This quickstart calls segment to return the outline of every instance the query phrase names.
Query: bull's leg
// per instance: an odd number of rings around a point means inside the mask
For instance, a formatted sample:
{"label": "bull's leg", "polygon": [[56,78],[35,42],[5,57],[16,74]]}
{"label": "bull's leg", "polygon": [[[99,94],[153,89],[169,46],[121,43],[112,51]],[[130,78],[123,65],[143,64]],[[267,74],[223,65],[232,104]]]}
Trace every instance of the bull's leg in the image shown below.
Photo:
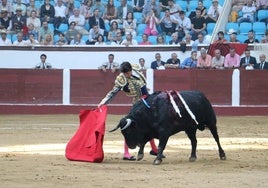
{"label": "bull's leg", "polygon": [[226,160],[226,156],[224,150],[222,148],[220,143],[218,134],[216,126],[212,126],[214,127],[210,127],[210,130],[218,146],[219,156],[221,160]]}
{"label": "bull's leg", "polygon": [[157,156],[153,163],[155,165],[160,165],[162,162],[162,158],[164,158],[163,153],[163,152],[165,148],[169,137],[164,134],[161,134],[164,136],[160,136],[159,139],[158,151]]}
{"label": "bull's leg", "polygon": [[196,134],[196,130],[197,129],[193,130],[190,132],[186,131],[186,133],[191,142],[192,150],[191,149],[191,154],[189,160],[190,162],[194,162],[196,159],[197,158],[196,153],[197,143]]}
{"label": "bull's leg", "polygon": [[139,161],[143,159],[144,155],[144,146],[146,145],[141,145],[139,148],[137,159]]}

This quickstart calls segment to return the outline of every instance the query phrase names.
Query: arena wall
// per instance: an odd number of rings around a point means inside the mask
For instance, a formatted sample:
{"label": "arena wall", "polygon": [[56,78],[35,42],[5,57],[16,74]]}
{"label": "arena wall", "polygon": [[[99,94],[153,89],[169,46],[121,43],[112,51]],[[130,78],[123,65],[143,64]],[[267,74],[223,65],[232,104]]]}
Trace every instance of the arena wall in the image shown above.
{"label": "arena wall", "polygon": [[[100,70],[80,70],[76,69],[52,70],[7,69],[0,69],[1,80],[0,83],[0,114],[11,114],[18,113],[22,114],[31,113],[41,114],[78,113],[82,109],[96,108],[97,104],[112,87],[115,78],[118,73],[113,73],[109,72],[105,73]],[[201,70],[197,69],[193,70],[154,70],[149,69],[146,73],[150,87],[150,92],[161,90],[200,90],[206,95],[213,105],[215,110],[218,115],[268,115],[268,88],[267,84],[268,79],[266,71],[256,70]],[[131,98],[126,97],[122,92],[110,102],[108,113],[113,114],[122,114],[127,113],[131,106]],[[239,89],[232,87],[235,79],[240,85]],[[239,98],[234,97],[231,93],[239,93]]]}

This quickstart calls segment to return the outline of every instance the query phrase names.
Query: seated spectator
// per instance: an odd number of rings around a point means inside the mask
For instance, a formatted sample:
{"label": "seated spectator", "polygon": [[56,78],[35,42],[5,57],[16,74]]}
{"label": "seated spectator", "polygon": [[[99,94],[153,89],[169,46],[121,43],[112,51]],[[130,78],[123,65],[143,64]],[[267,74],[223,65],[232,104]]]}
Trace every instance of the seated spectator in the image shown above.
{"label": "seated spectator", "polygon": [[97,40],[94,45],[106,45],[105,41],[103,40],[105,40],[103,35],[99,34],[97,37]]}
{"label": "seated spectator", "polygon": [[84,28],[85,24],[85,18],[84,16],[80,14],[80,10],[78,8],[74,8],[73,13],[73,15],[69,17],[68,21],[69,25],[71,22],[75,22],[75,29],[79,31],[79,34],[80,32],[83,36],[84,35],[88,34],[88,31]]}
{"label": "seated spectator", "polygon": [[129,12],[127,13],[127,17],[123,22],[123,29],[125,33],[125,35],[131,34],[133,37],[134,38],[135,38],[137,33],[136,32],[137,22],[135,18],[133,16],[133,12]]}
{"label": "seated spectator", "polygon": [[178,34],[179,33],[175,32],[173,34],[172,32],[171,38],[172,38],[169,42],[170,45],[178,45],[180,41],[179,42]]}
{"label": "seated spectator", "polygon": [[69,24],[69,28],[67,32],[65,34],[66,39],[68,43],[69,45],[72,39],[73,40],[75,37],[79,32],[76,28],[75,30],[76,23],[74,21]]}
{"label": "seated spectator", "polygon": [[143,10],[143,8],[145,4],[145,0],[132,0],[133,13],[134,12],[142,12]]}
{"label": "seated spectator", "polygon": [[221,51],[218,49],[217,48],[214,52],[214,57],[212,59],[212,68],[217,69],[223,69],[224,67],[224,56],[221,55]]}
{"label": "seated spectator", "polygon": [[86,43],[82,38],[82,34],[78,33],[77,33],[75,37],[70,43],[70,45],[86,45]]}
{"label": "seated spectator", "polygon": [[200,45],[205,45],[210,43],[207,41],[206,40],[204,37],[205,36],[201,33],[198,34],[198,39],[195,40],[192,46],[194,48],[198,47]]}
{"label": "seated spectator", "polygon": [[251,55],[250,50],[248,49],[246,49],[244,53],[245,55],[245,57],[241,58],[240,63],[240,67],[242,68],[253,69],[253,68],[257,63],[256,58],[252,56]]}
{"label": "seated spectator", "polygon": [[261,43],[268,43],[268,29],[265,33],[265,37],[261,40]]}
{"label": "seated spectator", "polygon": [[237,38],[237,32],[233,29],[228,29],[230,30],[226,33],[230,35],[230,39],[229,42],[232,43],[240,43],[240,42]]}
{"label": "seated spectator", "polygon": [[40,57],[41,62],[36,65],[35,68],[36,69],[51,69],[52,67],[52,65],[46,61],[47,57],[46,54],[41,54]]}
{"label": "seated spectator", "polygon": [[41,22],[39,18],[37,16],[37,12],[34,10],[33,9],[31,13],[30,14],[30,18],[29,16],[26,20],[27,26],[29,26],[29,24],[33,24],[34,25],[34,29],[35,31],[39,31],[39,30],[41,26]]}
{"label": "seated spectator", "polygon": [[5,30],[9,33],[11,31],[12,27],[12,22],[11,17],[8,16],[8,12],[7,9],[3,9],[1,10],[0,23],[0,30],[4,29]]}
{"label": "seated spectator", "polygon": [[160,23],[161,31],[167,35],[169,35],[169,36],[173,33],[175,32],[177,22],[175,17],[172,15],[170,15],[170,11],[168,10],[169,9],[165,10],[165,15],[160,19]]}
{"label": "seated spectator", "polygon": [[158,35],[156,39],[157,46],[158,45],[165,45],[166,44],[165,41],[164,37],[162,35]]}
{"label": "seated spectator", "polygon": [[[207,10],[205,6],[203,4],[203,0],[199,0],[198,2],[198,6],[196,8],[200,9],[201,11],[201,17],[207,18]],[[196,11],[191,11],[190,15],[188,16],[191,21],[196,15]]]}
{"label": "seated spectator", "polygon": [[241,11],[243,6],[246,5],[248,0],[232,0],[232,6],[231,13],[229,17],[229,21],[232,22],[237,22],[238,17],[238,13]]}
{"label": "seated spectator", "polygon": [[[27,8],[27,12],[26,15],[27,13],[27,18],[31,16],[32,11],[35,11],[36,17],[39,18],[40,14],[40,8],[35,6],[35,0],[30,0],[30,4]],[[28,26],[28,23],[27,24]]]}
{"label": "seated spectator", "polygon": [[222,12],[222,7],[219,3],[218,0],[212,0],[212,4],[208,10],[207,14],[206,23],[216,23],[219,17]]}
{"label": "seated spectator", "polygon": [[247,5],[243,6],[242,11],[242,15],[243,13],[242,17],[238,18],[237,22],[240,24],[240,23],[245,22],[249,22],[253,23],[254,21],[256,10],[256,8],[257,7],[253,6],[253,4],[252,0],[248,0]]}
{"label": "seated spectator", "polygon": [[257,0],[256,3],[257,10],[268,10],[268,1],[266,0]]}
{"label": "seated spectator", "polygon": [[213,42],[216,43],[227,43],[228,42],[224,37],[224,32],[223,31],[219,31],[217,34],[217,39]]}
{"label": "seated spectator", "polygon": [[120,0],[120,5],[121,6],[117,7],[117,15],[118,23],[122,24],[123,22],[127,17],[127,13],[129,12],[133,12],[133,8],[132,6],[127,4],[127,0]]}
{"label": "seated spectator", "polygon": [[11,31],[14,33],[17,33],[23,31],[24,28],[25,30],[26,26],[26,16],[23,16],[22,14],[22,10],[21,8],[17,8],[16,10],[16,14],[12,16],[11,23],[12,23],[12,27]]}
{"label": "seated spectator", "polygon": [[26,45],[26,41],[24,40],[23,39],[23,33],[22,32],[18,32],[17,35],[17,41],[16,39],[13,43],[13,45],[20,46],[25,46]]}
{"label": "seated spectator", "polygon": [[96,41],[97,43],[97,38],[99,34],[104,35],[104,30],[99,28],[99,27],[97,24],[93,26],[94,27],[90,29],[89,34],[89,38],[87,42],[87,44],[95,44]]}
{"label": "seated spectator", "polygon": [[116,21],[112,21],[111,24],[110,31],[108,33],[108,37],[107,37],[109,41],[115,41],[116,40],[116,36],[118,32],[122,32],[121,31],[118,26],[118,23]]}
{"label": "seated spectator", "polygon": [[111,44],[112,45],[122,45],[123,40],[121,31],[119,32],[117,32],[116,36],[116,40],[112,41]]}
{"label": "seated spectator", "polygon": [[235,48],[230,48],[229,53],[225,56],[224,67],[227,68],[236,68],[240,67],[240,55],[237,54]]}
{"label": "seated spectator", "polygon": [[21,14],[22,16],[26,16],[27,14],[26,13],[27,9],[26,5],[22,3],[22,0],[16,0],[16,3],[13,4],[13,10],[14,12],[12,13],[16,14],[17,9],[20,9],[21,10]]}
{"label": "seated spectator", "polygon": [[52,34],[48,33],[45,37],[41,42],[40,44],[43,45],[48,46],[49,45],[53,45],[54,43],[54,39]]}
{"label": "seated spectator", "polygon": [[104,5],[101,1],[102,0],[95,0],[93,7],[93,11],[94,10],[98,9],[99,11],[99,17],[101,17],[102,18],[104,14],[105,10],[105,6]]}
{"label": "seated spectator", "polygon": [[60,27],[59,26],[63,23],[63,24],[67,24],[68,23],[67,19],[68,15],[68,11],[67,7],[63,4],[63,0],[57,0],[57,5],[55,7],[55,13],[54,22],[54,26],[56,29]]}
{"label": "seated spectator", "polygon": [[153,44],[149,41],[148,40],[148,35],[144,33],[142,36],[142,42],[139,43],[139,45],[151,45]]}
{"label": "seated spectator", "polygon": [[148,36],[153,35],[155,36],[158,35],[157,25],[161,22],[160,21],[157,17],[156,15],[157,13],[156,9],[152,9],[151,12],[152,13],[147,15],[149,16],[146,16],[145,21],[145,22],[147,25],[145,29],[144,33],[148,35]]}
{"label": "seated spectator", "polygon": [[139,70],[146,70],[147,68],[147,66],[145,66],[145,59],[144,58],[140,58],[139,61]]}
{"label": "seated spectator", "polygon": [[54,36],[54,31],[48,27],[48,23],[45,19],[42,23],[42,25],[39,31],[38,35],[38,39],[39,43],[43,43],[42,42],[45,38],[47,34],[49,34],[53,36]]}
{"label": "seated spectator", "polygon": [[4,0],[2,0],[0,4],[0,12],[3,13],[1,12],[5,10],[7,13],[7,17],[11,18],[13,13],[13,8],[12,1]]}
{"label": "seated spectator", "polygon": [[176,53],[172,53],[171,56],[171,58],[167,60],[164,66],[165,66],[165,69],[178,69],[180,66],[180,58],[179,60]]}
{"label": "seated spectator", "polygon": [[84,16],[86,21],[88,21],[88,20],[92,15],[93,17],[93,0],[85,0],[82,4],[80,8],[80,14]]}
{"label": "seated spectator", "polygon": [[30,33],[27,40],[26,41],[26,45],[30,46],[39,45],[39,43],[37,39],[36,41],[34,34]]}
{"label": "seated spectator", "polygon": [[156,53],[155,56],[156,61],[155,59],[155,61],[151,62],[151,69],[157,69],[162,70],[160,69],[165,69],[164,64],[165,66],[165,62],[161,60],[161,56],[160,53]]}
{"label": "seated spectator", "polygon": [[114,0],[108,0],[108,2],[105,8],[105,10],[103,18],[106,23],[110,23],[118,17],[116,17],[117,15],[117,10],[115,6],[114,5]]}
{"label": "seated spectator", "polygon": [[147,16],[151,14],[151,12],[153,9],[156,10],[155,15],[158,19],[159,18],[161,10],[159,9],[161,9],[157,1],[158,0],[149,0],[151,1],[146,1],[145,5],[144,5],[142,13],[143,15],[143,19],[145,20]]}
{"label": "seated spectator", "polygon": [[108,62],[104,62],[101,67],[99,67],[103,72],[107,72],[107,70],[110,70],[113,74],[117,69],[118,71],[120,66],[119,63],[115,62],[114,59],[114,54],[109,54],[108,57]]}
{"label": "seated spectator", "polygon": [[191,20],[187,17],[185,17],[185,13],[184,11],[180,11],[179,16],[177,20],[178,21],[176,30],[178,31],[178,38],[180,42],[185,36],[186,33],[187,35],[190,31],[191,29]]}
{"label": "seated spectator", "polygon": [[98,25],[99,28],[104,30],[105,32],[105,25],[104,21],[101,16],[100,11],[100,10],[96,8],[95,10],[94,8],[93,16],[89,18],[88,22],[90,27],[90,29],[92,29],[94,25]]}
{"label": "seated spectator", "polygon": [[267,63],[265,54],[260,54],[259,56],[259,60],[260,62],[256,64],[255,63],[254,69],[260,69],[261,70],[268,69],[268,61]]}
{"label": "seated spectator", "polygon": [[248,39],[247,39],[243,42],[249,44],[259,43],[259,40],[255,38],[255,34],[253,30],[250,30],[248,33]]}
{"label": "seated spectator", "polygon": [[62,46],[63,45],[67,45],[68,43],[65,37],[64,33],[60,33],[59,35],[59,39],[60,40],[56,41],[56,45]]}
{"label": "seated spectator", "polygon": [[204,17],[201,17],[201,9],[200,11],[197,7],[196,11],[196,15],[191,21],[191,31],[188,33],[191,34],[193,40],[196,40],[198,35],[198,34],[202,33],[204,37],[206,34],[206,21]]}
{"label": "seated spectator", "polygon": [[179,12],[182,11],[181,6],[180,8],[179,3],[176,3],[175,5],[174,0],[168,0],[168,6],[165,8],[169,9],[171,15],[173,15],[177,17],[178,15],[179,17]]}
{"label": "seated spectator", "polygon": [[197,68],[203,68],[207,69],[212,67],[212,58],[208,53],[207,55],[207,50],[203,48],[200,50],[200,54],[201,54],[197,59]]}
{"label": "seated spectator", "polygon": [[197,51],[192,51],[191,54],[191,56],[184,59],[184,61],[180,64],[180,68],[183,69],[187,69],[196,68],[197,64]]}
{"label": "seated spectator", "polygon": [[41,22],[46,21],[49,23],[54,23],[55,11],[55,10],[54,6],[50,4],[50,0],[45,0],[45,3],[41,6],[40,11],[40,18]]}
{"label": "seated spectator", "polygon": [[7,38],[7,33],[6,29],[1,29],[3,30],[0,30],[1,37],[0,38],[0,46],[7,46],[12,45],[12,44],[11,40]]}
{"label": "seated spectator", "polygon": [[133,39],[132,35],[131,34],[130,32],[129,34],[127,34],[125,39],[123,39],[122,44],[123,45],[127,46],[134,45],[138,45],[138,44],[137,40]]}
{"label": "seated spectator", "polygon": [[185,37],[182,42],[183,42],[188,46],[192,46],[194,42],[191,38],[191,35],[190,34],[186,34]]}

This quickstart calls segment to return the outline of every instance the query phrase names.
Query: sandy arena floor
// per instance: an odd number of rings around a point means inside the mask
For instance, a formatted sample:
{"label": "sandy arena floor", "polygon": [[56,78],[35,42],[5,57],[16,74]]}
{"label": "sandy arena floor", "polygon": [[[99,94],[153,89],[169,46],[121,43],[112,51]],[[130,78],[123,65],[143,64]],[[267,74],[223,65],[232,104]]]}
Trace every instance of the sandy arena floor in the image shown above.
{"label": "sandy arena floor", "polygon": [[[105,159],[101,164],[69,161],[64,156],[65,145],[73,135],[78,127],[79,123],[78,115],[0,115],[0,188],[40,187],[64,187],[94,187],[117,188],[144,187],[148,188],[161,187],[173,188],[184,187],[226,187],[230,188],[237,187],[268,187],[268,117],[218,117],[218,128],[221,144],[227,156],[227,161],[219,160],[216,144],[209,131],[198,132],[197,136],[198,140],[197,154],[198,158],[196,162],[188,162],[190,151],[190,142],[184,133],[180,133],[170,138],[165,152],[166,158],[160,166],[151,165],[155,157],[148,155],[150,148],[146,146],[144,160],[137,162],[123,161],[123,138],[120,132],[106,133],[104,144]],[[108,115],[106,129],[108,130],[115,126],[122,116]],[[137,155],[137,149],[130,151]]]}

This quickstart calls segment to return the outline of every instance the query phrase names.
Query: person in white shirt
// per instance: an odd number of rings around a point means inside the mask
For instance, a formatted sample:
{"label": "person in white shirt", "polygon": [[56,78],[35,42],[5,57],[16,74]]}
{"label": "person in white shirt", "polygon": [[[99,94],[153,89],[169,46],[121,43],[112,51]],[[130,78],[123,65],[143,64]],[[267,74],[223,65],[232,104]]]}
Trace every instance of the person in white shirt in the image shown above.
{"label": "person in white shirt", "polygon": [[85,23],[86,21],[84,16],[80,14],[80,10],[78,8],[74,8],[73,13],[75,14],[71,16],[70,16],[68,21],[69,25],[71,22],[75,22],[76,23],[75,28],[77,30],[82,34],[84,35],[89,33],[88,32],[85,28],[84,29]]}
{"label": "person in white shirt", "polygon": [[41,54],[40,57],[41,62],[36,65],[35,68],[36,69],[51,69],[52,67],[52,65],[50,63],[46,62],[47,56],[45,54]]}
{"label": "person in white shirt", "polygon": [[122,45],[130,46],[131,45],[138,45],[138,44],[137,40],[133,39],[131,34],[129,34],[131,33],[127,34],[125,39],[122,41]]}
{"label": "person in white shirt", "polygon": [[66,18],[68,14],[68,10],[66,6],[63,4],[63,0],[57,0],[57,5],[55,7],[55,13],[54,24],[55,28],[58,28],[59,27],[61,23],[67,23],[67,18]]}
{"label": "person in white shirt", "polygon": [[18,32],[17,35],[17,41],[16,39],[13,43],[13,45],[18,46],[23,46],[27,45],[25,40],[23,40],[23,33],[22,32]]}
{"label": "person in white shirt", "polygon": [[12,43],[10,39],[8,38],[7,37],[7,33],[6,29],[1,29],[3,30],[0,30],[1,37],[0,38],[0,46],[7,46],[12,45]]}
{"label": "person in white shirt", "polygon": [[185,13],[184,11],[180,11],[179,16],[177,19],[177,26],[176,31],[178,31],[178,37],[180,42],[183,38],[184,38],[186,34],[188,34],[191,29],[191,20],[187,17],[185,17]]}
{"label": "person in white shirt", "polygon": [[223,9],[221,5],[220,6],[218,0],[213,0],[212,3],[212,4],[209,9],[207,13],[206,23],[216,23],[216,21],[217,21],[219,17],[222,12],[222,8]]}
{"label": "person in white shirt", "polygon": [[40,27],[41,27],[41,23],[40,18],[39,18],[35,15],[38,13],[34,10],[32,10],[30,14],[30,18],[29,16],[26,21],[28,27],[29,24],[33,24],[34,25],[34,29],[37,31],[39,31]]}
{"label": "person in white shirt", "polygon": [[253,3],[252,0],[248,0],[248,1],[247,5],[242,7],[242,10],[243,16],[239,18],[238,19],[237,21],[239,24],[243,22],[249,22],[253,23],[254,21],[254,19],[256,11],[256,7],[252,5],[254,4]]}

